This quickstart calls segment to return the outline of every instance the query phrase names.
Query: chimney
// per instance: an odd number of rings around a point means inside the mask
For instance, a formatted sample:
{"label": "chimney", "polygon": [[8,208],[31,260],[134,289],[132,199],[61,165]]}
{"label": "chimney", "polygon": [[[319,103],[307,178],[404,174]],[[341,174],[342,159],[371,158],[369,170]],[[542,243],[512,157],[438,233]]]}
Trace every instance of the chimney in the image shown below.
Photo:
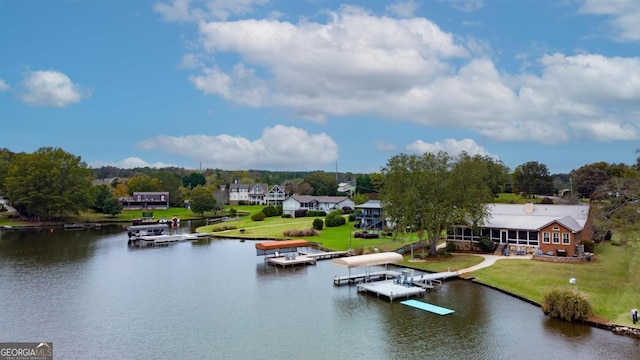
{"label": "chimney", "polygon": [[525,213],[528,214],[532,214],[534,209],[533,203],[531,202],[527,202],[525,205]]}

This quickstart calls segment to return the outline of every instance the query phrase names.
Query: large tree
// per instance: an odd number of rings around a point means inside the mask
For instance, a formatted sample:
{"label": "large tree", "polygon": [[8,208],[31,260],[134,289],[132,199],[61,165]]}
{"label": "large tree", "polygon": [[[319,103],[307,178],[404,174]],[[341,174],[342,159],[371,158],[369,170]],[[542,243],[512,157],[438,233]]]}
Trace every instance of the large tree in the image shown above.
{"label": "large tree", "polygon": [[191,200],[190,204],[192,212],[199,214],[203,216],[205,212],[212,211],[216,210],[216,200],[213,191],[204,186],[198,185],[192,189],[191,194]]}
{"label": "large tree", "polygon": [[127,182],[127,187],[130,195],[136,192],[156,192],[163,191],[160,184],[160,180],[145,174],[138,174],[133,177]]}
{"label": "large tree", "polygon": [[184,198],[180,190],[183,186],[182,178],[176,173],[166,170],[162,170],[158,172],[157,177],[160,182],[160,187],[161,191],[169,192],[169,202],[171,207],[184,207]]}
{"label": "large tree", "polygon": [[590,198],[595,190],[599,187],[603,185],[608,181],[609,177],[607,174],[606,169],[596,163],[593,164],[585,165],[571,172],[572,190],[577,192],[580,196]]}
{"label": "large tree", "polygon": [[6,194],[14,207],[27,216],[42,218],[58,218],[65,215],[75,214],[88,209],[94,204],[96,192],[91,182],[94,177],[93,173],[81,159],[59,148],[44,147],[31,154],[18,154],[14,156],[9,164],[5,180]]}
{"label": "large tree", "polygon": [[320,171],[312,173],[305,177],[304,182],[308,183],[313,189],[313,195],[320,196],[333,196],[337,194],[338,185],[335,174],[323,172]]}
{"label": "large tree", "polygon": [[517,166],[512,175],[514,191],[528,195],[553,195],[554,191],[553,180],[546,165],[533,161]]}
{"label": "large tree", "polygon": [[455,158],[444,152],[419,155],[400,154],[391,158],[382,170],[384,177],[384,185],[380,194],[385,214],[398,230],[403,231],[407,230],[421,234],[426,232],[429,237],[431,254],[436,255],[437,243],[441,233],[456,224],[467,223],[478,223],[488,215],[486,204],[493,198],[487,180],[488,173],[487,164],[480,157],[472,157],[465,153]]}

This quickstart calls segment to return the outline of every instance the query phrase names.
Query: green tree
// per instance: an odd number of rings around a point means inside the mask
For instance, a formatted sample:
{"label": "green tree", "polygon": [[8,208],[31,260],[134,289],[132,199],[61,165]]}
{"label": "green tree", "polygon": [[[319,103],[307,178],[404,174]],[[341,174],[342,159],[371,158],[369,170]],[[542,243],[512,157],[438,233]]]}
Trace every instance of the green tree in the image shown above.
{"label": "green tree", "polygon": [[0,195],[5,193],[5,181],[4,181],[6,177],[8,172],[8,168],[12,158],[15,154],[7,149],[3,147],[0,151]]}
{"label": "green tree", "polygon": [[192,189],[191,194],[191,210],[195,213],[199,214],[203,216],[205,212],[212,211],[216,210],[216,201],[213,192],[207,188],[201,185],[199,185]]}
{"label": "green tree", "polygon": [[206,185],[206,180],[203,174],[193,171],[195,172],[191,172],[188,176],[183,177],[182,182],[183,180],[183,186],[191,189],[199,185],[203,185],[202,186]]}
{"label": "green tree", "polygon": [[44,147],[31,154],[18,154],[13,157],[8,167],[5,181],[7,196],[18,210],[27,216],[41,218],[58,218],[65,215],[75,214],[88,209],[92,206],[95,200],[95,189],[90,182],[94,179],[93,173],[81,159],[59,148]]}
{"label": "green tree", "polygon": [[594,206],[592,213],[594,236],[596,240],[600,240],[607,239],[611,233],[616,232],[622,242],[633,241],[637,241],[637,235],[640,230],[640,223],[638,214],[640,213],[640,172],[635,171],[625,174],[625,177],[614,177],[610,179],[593,192],[591,200]]}
{"label": "green tree", "polygon": [[609,175],[607,173],[607,163],[601,162],[585,165],[571,172],[571,180],[573,183],[573,190],[575,191],[583,197],[590,198],[595,190],[606,183],[609,179]]}
{"label": "green tree", "polygon": [[158,172],[157,177],[160,183],[160,191],[164,191],[169,192],[169,201],[171,207],[184,207],[184,199],[183,194],[180,190],[183,186],[182,178],[176,173],[168,170],[162,170]]}
{"label": "green tree", "polygon": [[159,179],[155,178],[145,174],[137,174],[128,181],[127,186],[130,195],[136,192],[155,192],[162,191]]}
{"label": "green tree", "polygon": [[108,186],[103,184],[97,187],[97,192],[95,201],[93,206],[92,207],[93,210],[104,213],[103,208],[104,210],[105,203],[107,200],[113,198],[113,195],[109,189]]}
{"label": "green tree", "polygon": [[313,189],[313,195],[318,196],[335,196],[337,193],[338,184],[335,177],[335,174],[328,173],[319,171],[312,173],[305,177],[304,182],[308,183]]}
{"label": "green tree", "polygon": [[366,174],[362,174],[364,175],[358,175],[356,178],[356,193],[359,194],[365,194],[373,192],[379,192],[374,189],[372,184],[370,175]]}
{"label": "green tree", "polygon": [[512,175],[514,191],[529,195],[553,195],[553,181],[546,166],[535,161],[531,161],[518,166],[514,171]]}
{"label": "green tree", "polygon": [[385,213],[400,232],[408,230],[420,234],[427,233],[429,237],[431,254],[435,255],[440,234],[452,226],[464,222],[479,222],[487,213],[486,206],[487,200],[491,198],[491,191],[486,182],[487,170],[485,162],[463,153],[456,159],[444,152],[426,153],[420,156],[416,155],[399,154],[391,158],[382,170],[385,184],[380,195]]}
{"label": "green tree", "polygon": [[120,214],[123,208],[122,204],[113,196],[107,198],[103,203],[102,209],[102,213],[110,215],[115,218],[115,215]]}

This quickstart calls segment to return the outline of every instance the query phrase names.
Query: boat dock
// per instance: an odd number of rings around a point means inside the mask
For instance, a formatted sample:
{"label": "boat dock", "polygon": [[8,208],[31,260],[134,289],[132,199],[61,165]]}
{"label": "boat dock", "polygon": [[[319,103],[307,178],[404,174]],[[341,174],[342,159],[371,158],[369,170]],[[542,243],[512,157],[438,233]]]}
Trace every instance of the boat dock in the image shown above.
{"label": "boat dock", "polygon": [[338,251],[334,252],[323,252],[315,253],[299,252],[287,253],[283,256],[273,257],[266,257],[265,260],[270,264],[275,265],[279,265],[284,267],[288,266],[292,266],[306,264],[310,264],[315,265],[318,260],[332,259],[338,257],[346,256],[347,252],[345,251]]}
{"label": "boat dock", "polygon": [[395,278],[400,275],[400,272],[389,270],[382,271],[363,273],[344,276],[334,276],[333,281],[334,285],[359,284],[359,283],[377,281],[386,280]]}
{"label": "boat dock", "polygon": [[156,246],[167,245],[180,242],[189,241],[194,241],[198,240],[198,237],[191,234],[163,234],[159,235],[146,235],[140,236],[134,239],[130,239],[128,243],[133,246],[140,247]]}
{"label": "boat dock", "polygon": [[378,297],[381,295],[386,297],[391,301],[397,298],[406,298],[418,296],[424,296],[426,290],[421,287],[399,284],[394,280],[386,280],[384,281],[379,281],[359,284],[357,288],[359,292],[370,292],[375,293]]}

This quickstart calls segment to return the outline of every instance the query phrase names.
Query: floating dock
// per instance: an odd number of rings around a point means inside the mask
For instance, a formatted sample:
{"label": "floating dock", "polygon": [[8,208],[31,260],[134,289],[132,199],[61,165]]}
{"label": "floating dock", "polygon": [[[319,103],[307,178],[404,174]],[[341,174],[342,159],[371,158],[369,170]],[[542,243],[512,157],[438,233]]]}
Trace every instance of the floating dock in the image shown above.
{"label": "floating dock", "polygon": [[423,310],[438,314],[439,315],[446,315],[456,312],[453,310],[449,309],[420,301],[416,300],[406,300],[401,302],[402,304]]}
{"label": "floating dock", "polygon": [[359,292],[368,292],[375,293],[378,297],[382,295],[386,297],[391,301],[398,298],[406,298],[418,296],[422,296],[425,294],[426,290],[420,287],[398,284],[393,280],[387,280],[383,281],[379,281],[359,284],[357,288]]}
{"label": "floating dock", "polygon": [[160,235],[145,235],[129,240],[129,245],[140,247],[144,247],[160,245],[167,245],[180,242],[189,241],[194,241],[199,240],[197,236],[190,234],[164,234]]}

